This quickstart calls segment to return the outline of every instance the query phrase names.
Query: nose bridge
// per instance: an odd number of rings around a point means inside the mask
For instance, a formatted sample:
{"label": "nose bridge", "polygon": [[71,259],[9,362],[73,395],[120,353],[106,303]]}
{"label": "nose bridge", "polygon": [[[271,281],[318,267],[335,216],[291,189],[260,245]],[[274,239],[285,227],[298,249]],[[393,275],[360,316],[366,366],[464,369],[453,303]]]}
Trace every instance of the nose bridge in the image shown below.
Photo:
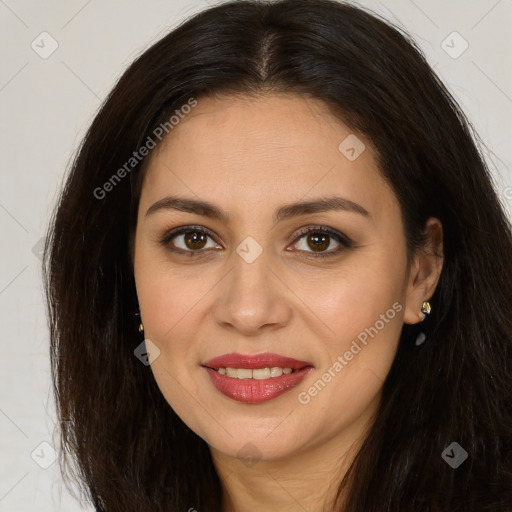
{"label": "nose bridge", "polygon": [[249,333],[258,331],[263,325],[283,325],[288,319],[290,315],[290,310],[277,280],[270,269],[271,264],[269,260],[271,249],[264,249],[253,237],[247,237],[236,248],[232,255],[232,269],[224,280],[223,291],[218,299],[215,311],[216,318],[219,323],[231,325],[242,332]]}

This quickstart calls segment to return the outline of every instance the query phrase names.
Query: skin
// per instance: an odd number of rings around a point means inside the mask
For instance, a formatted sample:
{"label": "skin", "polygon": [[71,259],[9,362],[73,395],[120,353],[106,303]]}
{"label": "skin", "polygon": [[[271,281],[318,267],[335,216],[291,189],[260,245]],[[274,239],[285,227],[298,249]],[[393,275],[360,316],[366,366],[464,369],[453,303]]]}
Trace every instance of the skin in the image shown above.
{"label": "skin", "polygon": [[[321,101],[288,94],[268,94],[253,98],[229,96],[199,99],[197,105],[150,156],[141,194],[135,240],[134,271],[144,333],[161,351],[150,365],[162,394],[186,424],[207,442],[223,486],[223,511],[321,511],[325,499],[328,507],[339,482],[375,418],[384,381],[395,356],[402,324],[422,321],[421,305],[433,295],[442,267],[442,226],[438,219],[430,218],[426,225],[430,244],[415,254],[409,269],[399,201],[379,173],[371,142],[358,134],[367,148],[352,162],[337,147],[353,131],[333,116]],[[260,404],[244,404],[225,397],[215,389],[201,364],[211,358],[230,352],[257,354],[269,351],[311,362],[315,368],[300,385],[277,398]],[[373,325],[397,302],[402,308],[306,405],[297,400],[348,350],[361,332]],[[348,210],[312,213],[274,223],[271,215],[283,204],[337,195],[364,206],[369,217]],[[194,213],[160,209],[146,216],[147,208],[170,194],[212,202],[231,216],[229,224]],[[298,236],[299,227],[329,227],[349,237],[354,245],[329,258],[314,257],[315,253],[334,251],[341,243],[331,237],[320,250],[310,241],[314,234]],[[172,228],[191,225],[206,228],[212,235],[196,246],[179,234],[165,247],[158,242]],[[255,238],[263,253],[249,264],[235,250],[247,236]],[[253,453],[252,463],[242,456]],[[170,251],[173,245],[185,254]]]}

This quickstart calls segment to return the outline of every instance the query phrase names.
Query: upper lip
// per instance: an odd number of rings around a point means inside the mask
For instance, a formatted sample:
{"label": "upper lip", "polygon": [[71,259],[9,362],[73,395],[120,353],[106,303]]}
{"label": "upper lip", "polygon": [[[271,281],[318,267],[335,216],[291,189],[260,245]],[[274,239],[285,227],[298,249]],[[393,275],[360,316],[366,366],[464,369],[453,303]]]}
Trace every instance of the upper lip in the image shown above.
{"label": "upper lip", "polygon": [[221,368],[236,368],[255,369],[269,367],[273,367],[290,368],[296,370],[309,366],[314,366],[309,362],[303,361],[273,353],[265,353],[253,355],[249,355],[236,353],[230,353],[216,357],[205,362],[203,366],[216,369]]}

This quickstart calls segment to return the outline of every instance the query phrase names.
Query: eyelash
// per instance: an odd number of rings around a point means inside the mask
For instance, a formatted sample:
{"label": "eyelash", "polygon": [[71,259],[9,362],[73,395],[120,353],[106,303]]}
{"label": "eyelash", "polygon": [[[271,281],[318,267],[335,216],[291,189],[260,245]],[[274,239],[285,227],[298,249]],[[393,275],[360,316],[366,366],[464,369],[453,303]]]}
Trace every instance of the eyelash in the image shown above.
{"label": "eyelash", "polygon": [[[326,252],[322,252],[318,253],[305,251],[310,257],[317,258],[322,258],[335,256],[346,249],[353,247],[353,241],[345,235],[327,227],[310,227],[300,230],[294,241],[295,245],[302,237],[310,233],[319,234],[325,234],[334,239],[341,244],[337,249]],[[202,233],[214,239],[210,232],[198,226],[184,226],[167,232],[159,242],[161,245],[174,252],[188,253],[190,256],[194,256],[198,253],[204,252],[204,250],[191,251],[191,250],[176,249],[169,247],[169,242],[174,238],[180,235],[192,232],[197,233]]]}

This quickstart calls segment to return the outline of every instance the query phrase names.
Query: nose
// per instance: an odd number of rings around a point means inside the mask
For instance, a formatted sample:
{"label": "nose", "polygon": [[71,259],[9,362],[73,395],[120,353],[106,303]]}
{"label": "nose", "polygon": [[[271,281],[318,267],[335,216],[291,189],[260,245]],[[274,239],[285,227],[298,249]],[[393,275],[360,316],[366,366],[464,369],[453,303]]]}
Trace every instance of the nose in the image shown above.
{"label": "nose", "polygon": [[233,257],[233,268],[218,285],[218,296],[213,307],[213,313],[218,324],[225,328],[229,328],[247,336],[256,336],[263,332],[280,329],[289,323],[292,315],[292,308],[287,297],[291,294],[282,277],[270,267],[264,252],[254,261],[249,263],[234,252]]}

